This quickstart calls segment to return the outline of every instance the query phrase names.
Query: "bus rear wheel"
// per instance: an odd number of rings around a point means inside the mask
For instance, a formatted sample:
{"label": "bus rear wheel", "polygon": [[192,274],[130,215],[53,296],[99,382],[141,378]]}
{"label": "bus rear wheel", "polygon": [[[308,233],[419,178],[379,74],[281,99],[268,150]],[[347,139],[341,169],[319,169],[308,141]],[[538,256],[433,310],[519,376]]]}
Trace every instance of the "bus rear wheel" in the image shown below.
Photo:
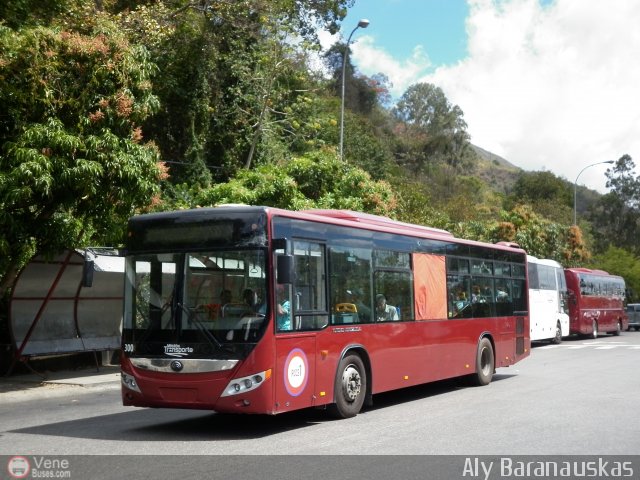
{"label": "bus rear wheel", "polygon": [[616,329],[613,333],[614,336],[618,336],[621,334],[622,328],[622,324],[620,320],[617,321]]}
{"label": "bus rear wheel", "polygon": [[556,326],[555,335],[551,342],[554,344],[560,344],[562,340],[562,332],[560,323],[558,322]]}
{"label": "bus rear wheel", "polygon": [[475,385],[482,386],[487,385],[491,382],[495,367],[495,361],[493,348],[489,338],[484,337],[479,341],[476,357],[476,373],[472,376],[472,380]]}
{"label": "bus rear wheel", "polygon": [[348,418],[356,416],[360,411],[363,405],[366,395],[367,385],[366,371],[363,363],[359,355],[351,354],[342,359],[338,367],[334,387],[335,404],[330,407],[331,413],[338,418]]}

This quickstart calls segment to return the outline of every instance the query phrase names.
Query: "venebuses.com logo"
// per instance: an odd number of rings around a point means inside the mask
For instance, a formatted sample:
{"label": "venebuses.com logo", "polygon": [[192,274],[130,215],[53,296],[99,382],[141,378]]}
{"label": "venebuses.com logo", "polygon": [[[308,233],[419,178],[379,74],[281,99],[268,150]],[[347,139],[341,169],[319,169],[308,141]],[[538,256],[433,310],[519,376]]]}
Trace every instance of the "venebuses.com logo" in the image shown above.
{"label": "venebuses.com logo", "polygon": [[8,461],[7,466],[7,470],[11,478],[19,479],[30,478],[71,478],[70,463],[68,459],[53,459],[41,456],[29,459],[23,456],[13,456]]}

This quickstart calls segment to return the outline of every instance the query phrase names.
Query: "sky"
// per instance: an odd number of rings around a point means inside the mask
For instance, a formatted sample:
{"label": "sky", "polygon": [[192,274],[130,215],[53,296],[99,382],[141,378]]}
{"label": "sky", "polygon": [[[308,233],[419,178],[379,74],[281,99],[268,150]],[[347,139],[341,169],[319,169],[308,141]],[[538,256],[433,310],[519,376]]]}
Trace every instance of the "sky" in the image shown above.
{"label": "sky", "polygon": [[[360,28],[353,33],[351,61],[359,72],[369,76],[379,73],[387,75],[393,85],[391,92],[396,100],[414,83],[427,82],[442,88],[450,103],[462,108],[472,143],[504,158],[516,166],[529,171],[547,170],[573,183],[579,175],[578,183],[606,194],[605,164],[584,168],[595,163],[618,159],[627,153],[640,165],[640,0],[356,0],[343,22],[343,42],[363,17],[371,22],[366,29]],[[327,35],[322,37],[325,46],[334,41]]]}

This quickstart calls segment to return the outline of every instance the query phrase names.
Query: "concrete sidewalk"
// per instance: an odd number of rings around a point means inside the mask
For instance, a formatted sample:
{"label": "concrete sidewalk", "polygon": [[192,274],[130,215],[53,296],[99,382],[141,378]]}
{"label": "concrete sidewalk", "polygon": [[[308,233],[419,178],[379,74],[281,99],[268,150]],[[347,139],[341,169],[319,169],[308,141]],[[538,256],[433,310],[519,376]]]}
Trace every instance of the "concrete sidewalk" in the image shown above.
{"label": "concrete sidewalk", "polygon": [[92,389],[120,389],[120,366],[101,366],[99,370],[92,368],[81,370],[46,372],[39,375],[35,373],[5,377],[0,377],[0,406],[5,402],[25,400],[34,396],[41,397],[62,395],[70,393],[78,393]]}

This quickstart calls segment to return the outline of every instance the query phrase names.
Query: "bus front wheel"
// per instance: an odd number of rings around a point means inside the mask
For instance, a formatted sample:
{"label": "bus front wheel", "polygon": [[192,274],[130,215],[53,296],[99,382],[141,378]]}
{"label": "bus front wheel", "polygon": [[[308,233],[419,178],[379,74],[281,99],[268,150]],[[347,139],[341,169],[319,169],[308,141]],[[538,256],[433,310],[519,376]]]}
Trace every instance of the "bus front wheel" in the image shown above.
{"label": "bus front wheel", "polygon": [[366,394],[367,386],[366,370],[362,361],[358,355],[352,354],[342,359],[338,367],[334,387],[335,404],[331,406],[330,410],[333,415],[338,418],[348,418],[356,416],[360,411],[363,405]]}
{"label": "bus front wheel", "polygon": [[491,343],[488,338],[484,337],[479,341],[476,357],[476,372],[473,376],[472,380],[475,385],[482,386],[489,384],[491,382],[495,367],[494,351]]}

